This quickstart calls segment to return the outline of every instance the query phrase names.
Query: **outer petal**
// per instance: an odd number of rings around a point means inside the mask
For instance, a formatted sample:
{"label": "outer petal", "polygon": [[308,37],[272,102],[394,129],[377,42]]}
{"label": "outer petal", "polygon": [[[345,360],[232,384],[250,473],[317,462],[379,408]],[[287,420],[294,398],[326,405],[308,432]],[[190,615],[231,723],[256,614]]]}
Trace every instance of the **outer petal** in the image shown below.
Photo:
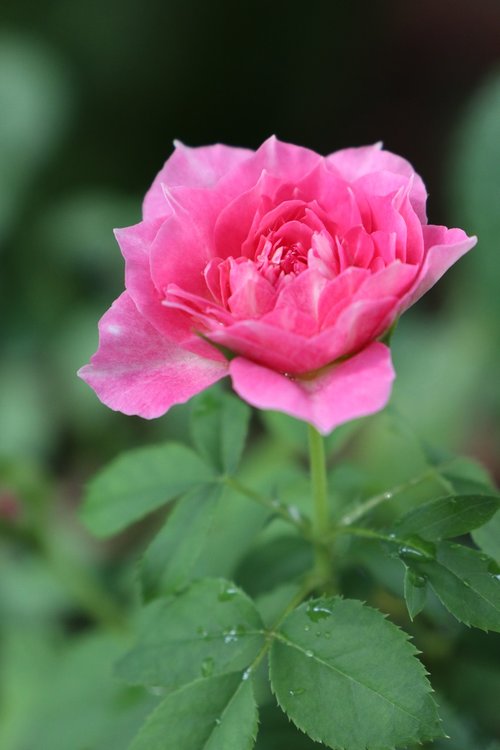
{"label": "outer petal", "polygon": [[[90,363],[79,370],[78,375],[93,388],[102,402],[111,408],[129,415],[138,415],[145,418],[155,418],[165,413],[174,404],[183,403],[227,374],[227,362],[221,357],[217,359],[205,359],[180,348],[166,339],[151,325],[139,313],[128,293],[124,292],[104,315],[99,324],[100,344]],[[214,349],[214,358],[219,357],[219,353]]]}
{"label": "outer petal", "polygon": [[[354,148],[343,149],[333,153],[326,157],[326,163],[335,172],[349,182],[354,182],[363,176],[382,171],[392,172],[413,180],[410,196],[411,203],[422,222],[426,222],[426,212],[425,208],[427,197],[425,186],[421,178],[414,170],[411,164],[405,159],[382,148],[382,142],[373,145]],[[387,181],[385,175],[382,180]]]}
{"label": "outer petal", "polygon": [[174,151],[156,177],[144,200],[143,207],[143,216],[147,221],[169,215],[169,208],[162,189],[162,184],[169,186],[182,186],[200,188],[213,187],[222,176],[247,159],[253,152],[247,149],[236,148],[219,144],[204,147],[190,148],[181,143],[176,141]]}
{"label": "outer petal", "polygon": [[311,150],[291,144],[283,142],[272,136],[265,141],[251,157],[240,164],[233,170],[221,179],[217,186],[229,196],[235,197],[249,190],[256,184],[264,170],[271,175],[287,183],[297,183],[321,162],[323,157]]}
{"label": "outer petal", "polygon": [[402,299],[398,308],[399,314],[407,309],[425,294],[459,258],[475,246],[477,242],[477,236],[470,237],[462,230],[457,228],[449,229],[445,227],[432,225],[423,227],[424,244],[426,249],[426,255],[417,279],[410,290]]}
{"label": "outer petal", "polygon": [[242,358],[236,358],[230,362],[229,368],[235,390],[239,396],[255,407],[281,411],[312,424],[323,434],[327,434],[337,426],[353,419],[377,412],[385,406],[389,398],[395,373],[392,366],[389,349],[381,343],[372,343],[369,347],[346,361],[332,366],[312,380],[292,379]]}

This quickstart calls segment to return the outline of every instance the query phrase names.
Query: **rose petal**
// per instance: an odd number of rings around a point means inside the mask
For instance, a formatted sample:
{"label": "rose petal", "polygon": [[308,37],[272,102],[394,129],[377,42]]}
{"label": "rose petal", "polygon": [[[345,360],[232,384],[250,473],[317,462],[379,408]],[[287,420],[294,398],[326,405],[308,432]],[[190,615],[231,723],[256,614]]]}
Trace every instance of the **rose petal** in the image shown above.
{"label": "rose petal", "polygon": [[[336,173],[340,175],[349,182],[354,182],[365,175],[382,171],[392,172],[413,179],[410,196],[413,207],[422,222],[426,222],[426,208],[427,192],[421,178],[414,170],[410,163],[401,157],[389,151],[383,150],[381,142],[373,145],[354,148],[343,149],[333,153],[326,157],[326,163]],[[374,182],[378,181],[376,176]]]}
{"label": "rose petal", "polygon": [[306,148],[280,141],[274,136],[270,136],[249,159],[243,161],[234,169],[222,178],[217,185],[217,189],[221,189],[235,197],[243,192],[250,190],[256,183],[264,170],[273,176],[279,178],[282,182],[297,183],[315,167],[323,158],[318,154]]}
{"label": "rose petal", "polygon": [[182,349],[170,342],[145,320],[139,312],[128,294],[124,292],[101,319],[99,325],[100,341],[98,350],[92,357],[90,363],[79,370],[78,375],[93,388],[102,402],[111,408],[129,415],[138,415],[148,419],[160,416],[175,404],[183,403],[227,374],[227,363],[216,349],[212,348],[213,359],[202,358]]}
{"label": "rose petal", "polygon": [[423,228],[424,245],[426,249],[425,258],[413,287],[401,300],[398,306],[399,313],[401,313],[412,305],[430,289],[457,260],[476,245],[477,237],[473,236],[469,237],[463,230],[456,228],[451,229],[441,226],[430,225]]}
{"label": "rose petal", "polygon": [[179,142],[174,142],[175,150],[167,160],[155,179],[144,200],[143,207],[143,218],[148,221],[169,215],[169,208],[162,188],[163,184],[170,186],[182,185],[188,187],[211,187],[217,183],[219,179],[233,168],[252,156],[253,152],[247,149],[237,148],[218,144],[210,146],[191,148]]}
{"label": "rose petal", "polygon": [[311,423],[323,434],[327,434],[337,426],[353,419],[371,414],[383,408],[389,399],[393,380],[395,376],[391,361],[389,349],[384,344],[374,343],[357,355],[332,367],[312,380],[295,380],[240,357],[232,360],[229,367],[234,389],[240,397],[257,408],[277,410]]}

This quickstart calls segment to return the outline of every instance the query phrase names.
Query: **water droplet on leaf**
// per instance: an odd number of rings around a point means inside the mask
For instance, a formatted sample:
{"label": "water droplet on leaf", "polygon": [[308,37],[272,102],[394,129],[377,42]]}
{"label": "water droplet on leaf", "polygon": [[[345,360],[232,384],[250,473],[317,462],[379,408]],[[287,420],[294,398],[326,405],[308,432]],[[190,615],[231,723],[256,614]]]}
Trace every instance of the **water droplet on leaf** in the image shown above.
{"label": "water droplet on leaf", "polygon": [[404,560],[421,562],[435,560],[436,548],[434,544],[417,536],[413,536],[408,538],[404,544],[399,549],[399,554]]}
{"label": "water droplet on leaf", "polygon": [[211,657],[207,657],[207,658],[203,660],[201,667],[201,672],[203,677],[210,677],[213,672],[214,666],[214,661]]}
{"label": "water droplet on leaf", "polygon": [[408,576],[409,576],[409,580],[412,585],[417,588],[422,588],[426,585],[427,581],[426,577],[422,575],[411,569],[409,569]]}
{"label": "water droplet on leaf", "polygon": [[231,600],[234,596],[238,594],[238,589],[233,586],[226,586],[219,592],[218,599],[219,601],[223,602]]}
{"label": "water droplet on leaf", "polygon": [[223,631],[224,641],[225,644],[234,643],[238,642],[238,636],[237,631],[235,627]]}
{"label": "water droplet on leaf", "polygon": [[301,688],[296,688],[298,689],[289,690],[289,695],[293,697],[302,695],[305,691],[305,689]]}
{"label": "water droplet on leaf", "polygon": [[319,621],[328,617],[332,614],[331,610],[326,607],[319,602],[314,602],[314,601],[309,604],[307,608],[306,613],[309,619],[314,622],[319,622]]}

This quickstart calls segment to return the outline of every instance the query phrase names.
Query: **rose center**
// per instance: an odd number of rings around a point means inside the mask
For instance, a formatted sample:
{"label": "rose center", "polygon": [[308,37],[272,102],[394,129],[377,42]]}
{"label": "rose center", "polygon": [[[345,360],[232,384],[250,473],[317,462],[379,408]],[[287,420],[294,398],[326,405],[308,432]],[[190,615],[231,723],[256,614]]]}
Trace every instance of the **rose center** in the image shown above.
{"label": "rose center", "polygon": [[260,245],[255,257],[255,261],[258,269],[268,280],[274,282],[283,276],[288,275],[298,275],[307,268],[307,251],[301,242],[296,242],[289,244],[279,240],[273,242],[266,238]]}

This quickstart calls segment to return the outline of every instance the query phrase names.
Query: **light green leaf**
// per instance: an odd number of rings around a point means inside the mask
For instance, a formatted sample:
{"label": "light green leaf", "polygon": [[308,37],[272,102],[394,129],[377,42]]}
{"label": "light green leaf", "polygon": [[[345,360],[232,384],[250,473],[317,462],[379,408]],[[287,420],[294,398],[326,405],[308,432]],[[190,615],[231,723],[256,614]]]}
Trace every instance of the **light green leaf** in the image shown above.
{"label": "light green leaf", "polygon": [[231,474],[235,472],[239,464],[245,445],[251,413],[250,408],[242,401],[231,395],[212,390],[198,396],[194,401],[191,416],[191,430],[194,442],[203,457],[208,461],[219,471]]}
{"label": "light green leaf", "polygon": [[213,479],[213,471],[188,447],[174,443],[137,448],[122,454],[102,470],[89,482],[85,495],[81,516],[84,522],[91,531],[98,536],[108,536],[114,534],[169,501],[190,489]]}
{"label": "light green leaf", "polygon": [[221,483],[205,485],[195,489],[179,500],[162,528],[144,554],[141,565],[141,579],[145,598],[150,599],[160,594],[172,593],[187,585],[191,578],[197,562],[202,553],[212,526],[216,509],[224,489]]}
{"label": "light green leaf", "polygon": [[252,691],[251,680],[245,679],[245,673],[231,673],[196,681],[168,695],[149,718],[132,743],[129,750],[200,750],[249,750],[253,747],[257,731],[257,709]]}
{"label": "light green leaf", "polygon": [[117,674],[128,683],[174,689],[200,678],[244,669],[249,666],[263,644],[263,624],[255,605],[240,589],[224,580],[204,579],[193,584],[182,594],[153,602],[145,608],[136,647],[117,664]]}
{"label": "light green leaf", "polygon": [[464,546],[447,542],[438,542],[436,546],[434,559],[415,556],[412,562],[405,560],[415,572],[427,580],[445,607],[461,622],[486,630],[500,631],[500,568],[497,563],[486,555]]}
{"label": "light green leaf", "polygon": [[489,520],[500,507],[500,498],[493,495],[483,494],[475,494],[444,497],[433,500],[417,507],[398,521],[395,527],[395,532],[400,539],[410,535],[416,535],[427,540],[437,540],[461,536],[476,528],[481,526]]}
{"label": "light green leaf", "polygon": [[406,635],[380,613],[355,600],[315,599],[302,605],[288,616],[281,627],[271,648],[270,669],[272,686],[280,705],[296,725],[313,739],[339,750],[387,750],[396,746],[405,747],[413,742],[422,742],[442,735],[436,708],[424,669]]}
{"label": "light green leaf", "polygon": [[426,597],[426,579],[410,568],[406,568],[404,583],[404,595],[411,621],[420,613],[425,605]]}
{"label": "light green leaf", "polygon": [[472,536],[474,541],[480,548],[484,552],[494,559],[500,565],[500,512],[497,512],[490,520],[490,521],[480,528],[473,531]]}

